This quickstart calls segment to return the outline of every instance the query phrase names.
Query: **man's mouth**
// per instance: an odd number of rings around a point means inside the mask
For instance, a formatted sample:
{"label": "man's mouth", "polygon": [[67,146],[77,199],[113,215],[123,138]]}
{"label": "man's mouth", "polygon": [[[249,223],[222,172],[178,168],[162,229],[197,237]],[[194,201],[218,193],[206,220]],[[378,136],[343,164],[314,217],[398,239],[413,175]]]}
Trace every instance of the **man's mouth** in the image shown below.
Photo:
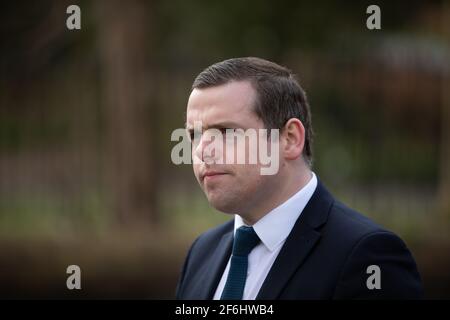
{"label": "man's mouth", "polygon": [[224,172],[214,171],[205,171],[205,172],[201,174],[201,180],[206,182],[207,181],[216,179],[222,176],[226,175],[228,174]]}

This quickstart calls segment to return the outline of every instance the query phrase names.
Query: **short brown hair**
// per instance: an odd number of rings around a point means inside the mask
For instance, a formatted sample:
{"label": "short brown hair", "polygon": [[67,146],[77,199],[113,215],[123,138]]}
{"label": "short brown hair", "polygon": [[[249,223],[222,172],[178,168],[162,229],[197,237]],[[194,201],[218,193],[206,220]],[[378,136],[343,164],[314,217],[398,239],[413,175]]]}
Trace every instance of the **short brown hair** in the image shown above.
{"label": "short brown hair", "polygon": [[257,100],[255,104],[255,112],[262,120],[267,129],[282,129],[288,120],[292,118],[296,118],[300,120],[305,128],[305,145],[303,155],[308,165],[312,166],[312,144],[313,134],[310,109],[307,99],[306,94],[295,78],[294,74],[288,69],[275,63],[260,58],[252,57],[244,57],[225,60],[214,64],[208,67],[199,74],[194,81],[192,89],[198,88],[199,89],[217,86],[233,81],[250,81],[256,90]]}

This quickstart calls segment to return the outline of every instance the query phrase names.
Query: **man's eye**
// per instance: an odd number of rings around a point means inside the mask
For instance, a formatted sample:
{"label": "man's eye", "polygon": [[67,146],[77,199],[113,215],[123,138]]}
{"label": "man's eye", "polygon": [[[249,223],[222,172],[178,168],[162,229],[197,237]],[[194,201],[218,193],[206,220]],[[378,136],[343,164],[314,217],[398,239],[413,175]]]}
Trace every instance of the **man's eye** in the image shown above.
{"label": "man's eye", "polygon": [[227,132],[227,129],[229,133],[231,133],[229,134],[234,133],[234,129],[230,128],[223,128],[219,129],[224,136]]}
{"label": "man's eye", "polygon": [[195,136],[194,130],[187,130],[187,136],[189,137],[190,141],[193,141],[194,140],[194,136]]}

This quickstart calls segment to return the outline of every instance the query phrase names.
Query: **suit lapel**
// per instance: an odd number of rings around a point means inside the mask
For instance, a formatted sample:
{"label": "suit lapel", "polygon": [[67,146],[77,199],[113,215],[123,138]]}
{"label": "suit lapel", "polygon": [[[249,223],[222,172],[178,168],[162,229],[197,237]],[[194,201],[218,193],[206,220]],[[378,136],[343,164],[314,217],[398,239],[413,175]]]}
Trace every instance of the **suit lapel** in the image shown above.
{"label": "suit lapel", "polygon": [[317,229],[325,223],[328,217],[329,210],[334,200],[319,180],[316,190],[294,226],[285,243],[280,251],[260,290],[256,299],[266,300],[277,299],[280,294],[289,281],[292,276],[305,260],[312,249],[320,238],[321,234]]}
{"label": "suit lapel", "polygon": [[214,294],[220,280],[222,276],[227,263],[231,254],[232,245],[233,239],[233,229],[223,235],[222,238],[213,254],[206,265],[207,265],[203,279],[202,283],[200,283],[199,295],[199,299],[213,299]]}

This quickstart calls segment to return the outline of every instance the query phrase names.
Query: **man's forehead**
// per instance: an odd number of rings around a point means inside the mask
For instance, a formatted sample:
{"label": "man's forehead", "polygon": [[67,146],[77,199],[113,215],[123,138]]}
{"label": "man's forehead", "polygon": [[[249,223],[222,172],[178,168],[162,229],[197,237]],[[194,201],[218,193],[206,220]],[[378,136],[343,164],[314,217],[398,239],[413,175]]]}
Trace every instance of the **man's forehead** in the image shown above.
{"label": "man's forehead", "polygon": [[246,82],[231,82],[224,85],[193,90],[189,98],[187,109],[187,114],[186,122],[187,126],[193,126],[193,121],[201,121],[207,125],[213,122],[237,121],[246,115],[251,116],[254,114],[253,108],[255,99],[254,91],[250,83]]}
{"label": "man's forehead", "polygon": [[214,112],[218,108],[210,107],[207,112],[201,112],[194,110],[187,114],[186,129],[192,129],[196,126],[200,125],[203,129],[212,127],[219,128],[228,128],[239,127],[243,126],[247,122],[242,118],[236,117],[236,114],[229,114],[225,112],[221,112],[221,110]]}

